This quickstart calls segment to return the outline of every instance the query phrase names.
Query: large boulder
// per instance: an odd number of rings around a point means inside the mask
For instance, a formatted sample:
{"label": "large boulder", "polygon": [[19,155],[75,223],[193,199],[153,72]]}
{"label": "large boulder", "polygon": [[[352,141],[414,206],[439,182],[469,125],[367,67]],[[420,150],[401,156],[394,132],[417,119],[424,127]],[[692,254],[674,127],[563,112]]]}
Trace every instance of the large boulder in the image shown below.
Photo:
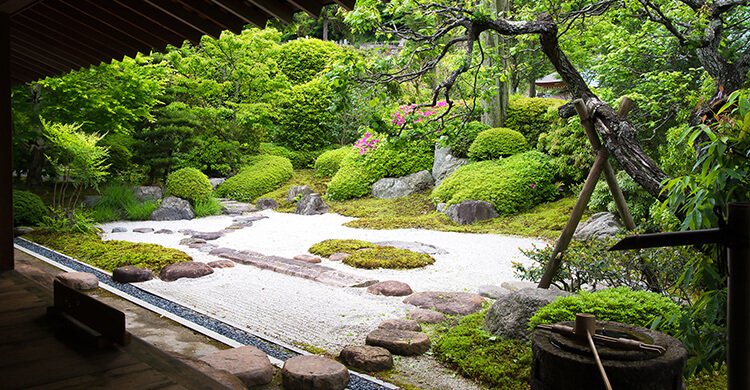
{"label": "large boulder", "polygon": [[275,209],[279,207],[279,205],[277,201],[273,199],[267,198],[260,198],[262,199],[258,199],[256,203],[256,207],[258,210]]}
{"label": "large boulder", "polygon": [[163,189],[157,186],[137,186],[131,188],[132,193],[138,201],[143,202],[151,200],[158,200],[162,199],[163,195]]}
{"label": "large boulder", "polygon": [[468,225],[480,221],[482,221],[499,217],[499,215],[495,209],[493,204],[489,202],[478,200],[467,200],[458,204],[454,204],[447,207],[444,213],[456,223],[460,225]]}
{"label": "large boulder", "polygon": [[324,203],[320,195],[316,193],[312,193],[306,195],[298,202],[294,212],[295,214],[308,215],[316,215],[323,214],[327,213],[329,209],[328,205]]}
{"label": "large boulder", "polygon": [[289,190],[286,198],[287,202],[291,203],[300,195],[301,195],[300,199],[305,196],[314,192],[309,186],[305,185],[301,185],[299,186],[292,186]]}
{"label": "large boulder", "polygon": [[443,180],[452,174],[455,170],[464,165],[468,165],[468,159],[462,158],[458,158],[452,155],[450,147],[436,147],[434,155],[434,161],[432,169],[432,175],[435,181],[435,186],[439,186]]}
{"label": "large boulder", "polygon": [[487,313],[484,324],[484,330],[491,333],[506,339],[513,339],[525,342],[529,340],[532,332],[527,331],[528,320],[542,307],[550,303],[559,297],[573,295],[572,293],[559,290],[542,289],[532,288],[525,288],[504,296],[497,300],[490,308]]}
{"label": "large boulder", "polygon": [[209,182],[211,185],[213,190],[217,190],[215,189],[221,184],[226,181],[226,178],[209,178]]}
{"label": "large boulder", "polygon": [[205,263],[192,261],[193,262],[183,262],[167,265],[160,271],[159,276],[163,281],[174,281],[180,278],[196,278],[211,274],[214,272],[212,268]]}
{"label": "large boulder", "polygon": [[372,195],[379,198],[389,199],[407,196],[434,186],[434,181],[429,171],[424,170],[398,178],[384,178],[377,181],[372,185]]}
{"label": "large boulder", "polygon": [[256,347],[249,346],[244,346],[220,351],[204,357],[200,359],[218,370],[224,370],[239,378],[244,385],[248,387],[264,385],[269,383],[273,380],[274,370],[267,355]]}
{"label": "large boulder", "polygon": [[195,213],[191,204],[187,200],[175,197],[168,197],[163,199],[159,207],[151,214],[150,219],[158,221],[191,219],[195,218]]}
{"label": "large boulder", "polygon": [[614,237],[623,226],[615,214],[607,212],[601,212],[593,215],[585,222],[578,225],[574,234],[573,238],[577,240],[583,240],[602,239],[610,237]]}

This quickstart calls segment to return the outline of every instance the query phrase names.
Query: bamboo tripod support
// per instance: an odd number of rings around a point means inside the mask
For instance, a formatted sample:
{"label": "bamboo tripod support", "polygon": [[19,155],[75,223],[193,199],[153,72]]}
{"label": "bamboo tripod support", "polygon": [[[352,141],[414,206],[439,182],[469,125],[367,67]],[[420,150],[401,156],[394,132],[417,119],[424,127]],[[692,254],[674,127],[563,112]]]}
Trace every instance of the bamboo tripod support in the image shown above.
{"label": "bamboo tripod support", "polygon": [[[631,231],[635,229],[635,224],[631,215],[623,194],[617,182],[614,171],[608,160],[610,154],[607,149],[603,147],[594,127],[594,120],[582,99],[576,99],[573,104],[581,120],[581,124],[596,155],[595,161],[589,173],[569,219],[552,253],[549,263],[537,288],[549,288],[553,277],[559,268],[562,258],[561,254],[567,249],[574,233],[587,206],[600,175],[604,173],[609,189],[612,194],[620,215],[626,228]],[[623,96],[618,113],[621,116],[625,117],[633,105],[633,100]]]}

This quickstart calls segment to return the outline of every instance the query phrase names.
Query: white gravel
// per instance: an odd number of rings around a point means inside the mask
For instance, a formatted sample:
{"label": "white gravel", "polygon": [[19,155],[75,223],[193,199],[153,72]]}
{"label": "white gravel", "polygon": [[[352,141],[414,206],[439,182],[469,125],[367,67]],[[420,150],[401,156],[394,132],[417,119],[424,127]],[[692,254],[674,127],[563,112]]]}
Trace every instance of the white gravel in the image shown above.
{"label": "white gravel", "polygon": [[[378,296],[367,293],[365,288],[341,288],[239,264],[232,268],[216,269],[213,274],[197,279],[182,279],[172,282],[156,280],[140,283],[139,287],[262,336],[298,346],[315,346],[336,353],[347,344],[363,344],[367,333],[385,319],[402,318],[414,307],[402,303],[403,298]],[[519,237],[487,234],[471,234],[411,229],[389,230],[370,230],[349,228],[341,225],[354,219],[334,214],[304,216],[267,210],[257,214],[269,217],[211,242],[217,246],[254,251],[269,255],[288,257],[307,253],[309,246],[327,239],[360,239],[372,242],[393,240],[416,242],[433,245],[448,253],[432,255],[437,260],[433,265],[414,270],[358,269],[324,259],[322,265],[379,280],[397,280],[409,284],[414,291],[459,291],[476,292],[480,285],[499,285],[503,282],[515,281],[511,262],[530,263],[518,250],[545,245],[544,241]],[[184,235],[176,232],[182,228],[205,232],[219,231],[229,226],[234,218],[227,216],[215,216],[188,221],[123,221],[104,224],[100,226],[107,233],[115,227],[125,227],[129,232],[104,234],[103,238],[155,244],[182,250],[198,261],[208,262],[219,258],[179,244]],[[132,229],[138,227],[173,230],[175,234],[133,233]]]}

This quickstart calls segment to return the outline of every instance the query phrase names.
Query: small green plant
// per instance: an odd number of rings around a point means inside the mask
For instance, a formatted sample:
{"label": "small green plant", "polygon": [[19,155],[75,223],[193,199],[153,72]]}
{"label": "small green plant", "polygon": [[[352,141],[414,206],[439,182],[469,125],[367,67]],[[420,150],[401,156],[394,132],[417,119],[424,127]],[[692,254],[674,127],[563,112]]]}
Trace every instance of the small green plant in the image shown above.
{"label": "small green plant", "polygon": [[168,193],[174,196],[195,202],[200,199],[205,199],[212,195],[212,187],[207,176],[197,169],[193,168],[183,168],[169,174],[166,183],[166,189]]}
{"label": "small green plant", "polygon": [[25,191],[13,190],[13,210],[14,226],[35,226],[42,222],[44,217],[48,214],[48,209],[39,196],[29,191]]}
{"label": "small green plant", "polygon": [[197,200],[194,205],[195,214],[196,218],[199,218],[207,216],[216,215],[220,213],[222,208],[222,204],[218,199],[211,197],[205,199]]}
{"label": "small green plant", "polygon": [[498,159],[527,151],[528,149],[527,141],[521,133],[507,128],[493,128],[480,132],[469,148],[468,157],[473,160],[478,161]]}
{"label": "small green plant", "polygon": [[328,257],[335,253],[347,253],[352,254],[361,249],[375,248],[375,245],[369,242],[360,240],[350,239],[329,239],[313,245],[308,250],[309,253],[319,256]]}
{"label": "small green plant", "polygon": [[419,253],[404,249],[400,249],[386,246],[377,246],[374,248],[355,252],[342,260],[343,263],[354,267],[369,269],[379,268],[400,269],[409,269],[423,267],[434,263],[435,259],[430,255]]}
{"label": "small green plant", "polygon": [[140,203],[137,202],[131,205],[125,207],[125,211],[127,215],[129,220],[148,220],[153,212],[159,207],[159,202],[153,200],[150,200]]}

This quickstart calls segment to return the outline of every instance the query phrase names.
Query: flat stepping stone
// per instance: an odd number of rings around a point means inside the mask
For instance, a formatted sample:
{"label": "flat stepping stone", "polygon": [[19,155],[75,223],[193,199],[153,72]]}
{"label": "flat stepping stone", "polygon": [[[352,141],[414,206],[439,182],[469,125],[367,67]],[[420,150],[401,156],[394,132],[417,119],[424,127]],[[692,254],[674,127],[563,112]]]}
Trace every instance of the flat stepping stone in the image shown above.
{"label": "flat stepping stone", "polygon": [[373,294],[377,295],[392,296],[404,296],[411,295],[413,292],[411,288],[408,284],[402,282],[391,280],[386,281],[382,281],[372,285],[367,288],[367,292]]}
{"label": "flat stepping stone", "polygon": [[267,355],[254,346],[244,346],[225,350],[214,353],[200,359],[217,369],[226,371],[236,376],[244,385],[248,387],[264,385],[269,383],[273,380],[274,372],[273,368]]}
{"label": "flat stepping stone", "polygon": [[391,352],[384,348],[376,346],[345,346],[340,353],[339,358],[347,365],[368,372],[376,372],[389,370],[394,366],[393,359]]}
{"label": "flat stepping stone", "polygon": [[213,240],[215,240],[224,236],[224,233],[220,232],[197,232],[193,234],[192,233],[192,238],[195,239],[200,239],[208,241]]}
{"label": "flat stepping stone", "polygon": [[426,309],[433,309],[448,315],[467,315],[481,310],[483,304],[486,300],[478,294],[462,292],[419,292],[411,295],[404,299],[404,303],[414,305]]}
{"label": "flat stepping stone", "polygon": [[233,219],[233,223],[247,223],[252,224],[252,222],[270,218],[268,216],[260,215],[255,215],[257,216],[238,217]]}
{"label": "flat stepping stone", "polygon": [[212,268],[205,263],[192,261],[193,262],[183,262],[172,264],[162,268],[159,275],[160,279],[167,282],[174,281],[180,278],[196,278],[211,274],[214,272]]}
{"label": "flat stepping stone", "polygon": [[206,263],[212,268],[228,268],[235,267],[235,263],[229,260],[227,260],[221,259],[223,260],[217,260]]}
{"label": "flat stepping stone", "polygon": [[341,261],[345,258],[351,255],[347,253],[333,253],[335,254],[330,255],[328,259],[331,261]]}
{"label": "flat stepping stone", "polygon": [[172,234],[175,233],[171,230],[167,229],[161,229],[156,231],[155,230],[155,234]]}
{"label": "flat stepping stone", "polygon": [[223,214],[234,215],[257,211],[254,205],[248,203],[244,203],[225,199],[219,199],[222,205],[222,209],[221,210]]}
{"label": "flat stepping stone", "polygon": [[114,227],[111,232],[114,233],[121,233],[129,231],[126,228],[122,227]]}
{"label": "flat stepping stone", "polygon": [[407,313],[407,318],[422,323],[434,324],[446,321],[447,317],[442,313],[437,311],[426,309],[415,309]]}
{"label": "flat stepping stone", "polygon": [[314,355],[301,355],[286,360],[281,371],[283,388],[286,390],[341,390],[345,389],[350,379],[350,374],[344,365],[334,360]]}
{"label": "flat stepping stone", "polygon": [[424,333],[404,330],[390,329],[382,329],[378,328],[369,333],[366,339],[366,344],[369,345],[382,347],[397,355],[410,356],[420,355],[426,352],[430,348],[431,344],[428,336]]}
{"label": "flat stepping stone", "polygon": [[77,290],[92,290],[98,288],[98,279],[94,274],[86,272],[66,272],[57,275],[55,279],[67,286]]}
{"label": "flat stepping stone", "polygon": [[150,280],[154,278],[153,272],[150,269],[146,268],[130,266],[123,266],[125,267],[120,267],[113,270],[112,277],[113,281],[121,283],[125,283],[142,282]]}
{"label": "flat stepping stone", "polygon": [[317,263],[321,263],[322,261],[319,257],[311,255],[306,254],[303,254],[295,256],[294,255],[293,259],[315,264]]}
{"label": "flat stepping stone", "polygon": [[384,321],[379,324],[378,328],[383,329],[389,329],[404,330],[416,332],[421,332],[422,330],[421,326],[418,322],[414,320],[404,319],[389,319]]}
{"label": "flat stepping stone", "polygon": [[182,245],[189,245],[199,243],[206,243],[206,240],[197,238],[190,237],[188,238],[184,238],[179,241],[179,244]]}
{"label": "flat stepping stone", "polygon": [[210,377],[223,385],[227,388],[233,390],[246,390],[247,386],[236,376],[224,370],[220,370],[201,360],[197,359],[175,352],[168,352],[177,359],[197,370]]}
{"label": "flat stepping stone", "polygon": [[138,233],[149,233],[154,232],[154,230],[153,228],[143,227],[141,228],[135,228],[131,231]]}

